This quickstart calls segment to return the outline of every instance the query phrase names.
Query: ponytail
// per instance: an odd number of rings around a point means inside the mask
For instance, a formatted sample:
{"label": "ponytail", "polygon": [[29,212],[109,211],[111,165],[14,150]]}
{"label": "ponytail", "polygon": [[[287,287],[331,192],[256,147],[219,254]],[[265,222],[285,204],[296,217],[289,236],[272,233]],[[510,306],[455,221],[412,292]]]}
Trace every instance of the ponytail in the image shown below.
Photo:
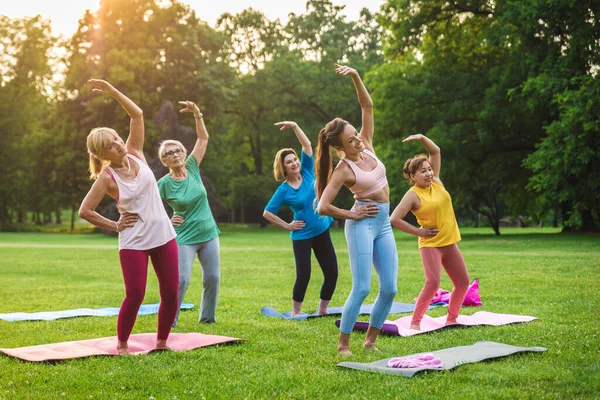
{"label": "ponytail", "polygon": [[320,199],[330,179],[332,172],[332,161],[330,145],[328,144],[327,139],[326,128],[323,128],[319,133],[318,138],[318,142],[315,153],[315,184],[317,193],[316,194],[317,199]]}
{"label": "ponytail", "polygon": [[89,154],[89,164],[90,178],[93,180],[97,179],[97,178],[100,174],[104,168],[104,164],[103,161],[98,158],[94,155],[90,153]]}
{"label": "ponytail", "polygon": [[318,138],[318,144],[315,153],[315,181],[317,200],[321,197],[331,177],[332,171],[332,162],[331,147],[338,149],[342,147],[341,136],[348,122],[340,118],[336,118],[326,124],[319,133]]}

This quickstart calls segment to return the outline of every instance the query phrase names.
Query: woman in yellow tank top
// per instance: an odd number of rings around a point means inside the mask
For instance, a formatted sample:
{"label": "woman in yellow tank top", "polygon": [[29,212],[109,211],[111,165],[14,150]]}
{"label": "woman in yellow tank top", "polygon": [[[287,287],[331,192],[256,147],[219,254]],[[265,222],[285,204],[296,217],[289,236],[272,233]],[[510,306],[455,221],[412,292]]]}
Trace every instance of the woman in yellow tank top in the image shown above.
{"label": "woman in yellow tank top", "polygon": [[[441,266],[443,266],[454,285],[449,304],[446,325],[455,323],[469,285],[469,278],[464,259],[456,243],[461,239],[450,196],[439,177],[441,166],[441,156],[439,147],[425,136],[419,134],[407,137],[403,142],[419,141],[428,153],[428,157],[421,154],[407,160],[404,166],[404,175],[413,186],[405,194],[391,216],[391,224],[402,231],[419,237],[418,243],[423,265],[426,282],[418,297],[411,323],[411,329],[420,330],[420,322],[440,284]],[[416,217],[421,228],[414,227],[403,219],[410,210]]]}

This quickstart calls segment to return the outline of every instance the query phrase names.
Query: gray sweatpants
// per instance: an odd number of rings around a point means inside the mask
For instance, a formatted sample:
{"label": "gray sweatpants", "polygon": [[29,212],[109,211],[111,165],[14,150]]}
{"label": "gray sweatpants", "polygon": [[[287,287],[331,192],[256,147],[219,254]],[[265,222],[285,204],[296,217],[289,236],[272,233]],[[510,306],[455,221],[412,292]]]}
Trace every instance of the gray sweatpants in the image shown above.
{"label": "gray sweatpants", "polygon": [[177,324],[180,309],[190,282],[193,263],[196,253],[200,262],[203,273],[203,289],[201,302],[199,322],[203,322],[212,323],[216,322],[215,316],[220,280],[220,251],[219,238],[217,237],[209,241],[190,245],[178,245],[179,255],[179,286],[178,293],[179,305],[176,318],[173,327]]}

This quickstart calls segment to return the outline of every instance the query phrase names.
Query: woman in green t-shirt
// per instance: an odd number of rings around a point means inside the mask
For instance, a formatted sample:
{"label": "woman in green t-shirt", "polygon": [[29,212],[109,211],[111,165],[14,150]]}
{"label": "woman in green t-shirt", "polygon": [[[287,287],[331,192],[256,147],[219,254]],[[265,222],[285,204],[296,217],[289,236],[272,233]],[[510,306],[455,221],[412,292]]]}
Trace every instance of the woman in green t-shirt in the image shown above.
{"label": "woman in green t-shirt", "polygon": [[178,296],[179,306],[174,325],[178,322],[179,311],[189,284],[194,257],[197,255],[203,271],[203,291],[201,303],[199,322],[214,323],[220,279],[220,269],[219,230],[210,209],[207,198],[207,193],[201,178],[199,166],[205,154],[209,136],[203,120],[203,115],[195,103],[188,101],[181,101],[186,107],[179,112],[190,112],[194,114],[197,138],[194,148],[189,156],[182,143],[174,140],[164,140],[157,151],[161,162],[169,168],[169,173],[157,181],[161,197],[174,211],[171,221],[177,234],[177,241],[179,252],[179,285]]}

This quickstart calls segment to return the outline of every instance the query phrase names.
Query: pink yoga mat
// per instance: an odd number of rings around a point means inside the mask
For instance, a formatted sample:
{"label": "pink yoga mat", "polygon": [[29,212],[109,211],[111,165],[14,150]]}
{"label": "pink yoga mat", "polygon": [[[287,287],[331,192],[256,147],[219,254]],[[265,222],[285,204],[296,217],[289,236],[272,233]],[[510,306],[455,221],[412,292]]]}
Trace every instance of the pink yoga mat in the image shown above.
{"label": "pink yoga mat", "polygon": [[[419,331],[409,329],[412,316],[406,316],[392,321],[386,320],[381,330],[388,334],[397,335],[406,337],[438,330],[447,327],[445,324],[446,316],[434,318],[425,315],[420,323],[421,330]],[[450,326],[467,326],[486,325],[497,326],[515,323],[529,322],[538,319],[535,317],[509,314],[500,314],[484,311],[480,311],[470,315],[459,315],[457,319],[457,323]],[[353,328],[357,330],[368,330],[369,322],[357,322]],[[339,319],[336,323],[339,327]]]}
{"label": "pink yoga mat", "polygon": [[[48,344],[16,348],[0,348],[0,352],[26,361],[39,362],[43,361],[60,360],[93,356],[104,356],[117,355],[117,336],[103,338]],[[183,351],[225,343],[245,340],[243,339],[213,335],[207,335],[199,333],[170,333],[167,344],[176,351]],[[145,354],[153,351],[156,343],[156,333],[132,334],[128,342],[130,354]]]}

